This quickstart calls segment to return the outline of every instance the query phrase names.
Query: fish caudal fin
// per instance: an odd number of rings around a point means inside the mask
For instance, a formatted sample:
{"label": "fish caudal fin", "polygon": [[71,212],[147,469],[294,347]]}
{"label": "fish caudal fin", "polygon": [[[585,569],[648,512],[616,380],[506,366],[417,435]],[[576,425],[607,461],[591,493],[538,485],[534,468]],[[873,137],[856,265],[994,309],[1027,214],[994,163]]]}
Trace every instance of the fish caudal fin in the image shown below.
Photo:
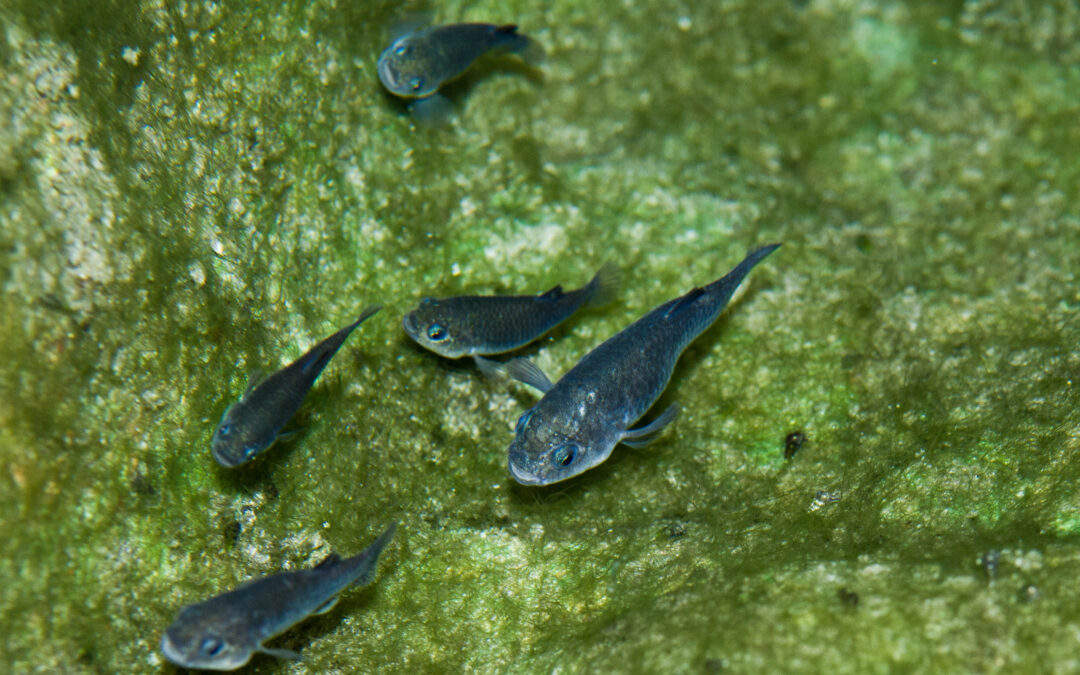
{"label": "fish caudal fin", "polygon": [[587,286],[590,294],[585,306],[594,307],[605,306],[614,300],[618,293],[621,281],[618,269],[610,262],[606,262],[597,272]]}
{"label": "fish caudal fin", "polygon": [[323,370],[351,333],[363,322],[381,309],[381,305],[371,305],[363,310],[357,320],[351,324],[341,329],[315,346],[302,357],[302,372],[311,374],[312,380]]}
{"label": "fish caudal fin", "polygon": [[753,268],[774,251],[781,246],[780,242],[757,248],[748,254],[738,265],[722,278],[705,287],[704,290],[715,298],[719,298],[720,305],[727,304],[734,292]]}
{"label": "fish caudal fin", "polygon": [[518,54],[521,59],[528,65],[534,68],[539,66],[544,60],[545,52],[542,46],[535,40],[518,32],[518,26],[514,24],[506,24],[495,28],[496,33],[503,39],[499,49]]}
{"label": "fish caudal fin", "polygon": [[392,523],[380,536],[356,557],[361,559],[361,563],[358,567],[358,573],[352,584],[358,586],[368,585],[374,578],[378,558],[383,550],[392,538],[396,530],[397,523]]}

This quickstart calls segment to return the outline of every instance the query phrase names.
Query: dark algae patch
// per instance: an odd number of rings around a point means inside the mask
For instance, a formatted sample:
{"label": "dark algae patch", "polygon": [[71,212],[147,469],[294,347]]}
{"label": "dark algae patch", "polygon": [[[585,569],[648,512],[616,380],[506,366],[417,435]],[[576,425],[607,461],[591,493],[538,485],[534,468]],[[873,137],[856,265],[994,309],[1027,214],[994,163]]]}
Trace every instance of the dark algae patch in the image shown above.
{"label": "dark algae patch", "polygon": [[[1080,623],[1080,254],[1079,19],[1069,3],[798,2],[489,4],[120,2],[55,4],[12,0],[0,7],[0,624],[0,662],[11,672],[175,672],[159,651],[162,635],[182,607],[274,573],[312,569],[332,552],[359,553],[392,521],[400,524],[372,585],[344,593],[333,611],[295,626],[272,646],[302,653],[301,661],[253,658],[252,672],[1019,672],[1076,669]],[[506,294],[588,279],[609,260],[623,276],[617,299],[524,348],[521,353],[553,377],[653,307],[723,273],[749,250],[772,241],[784,248],[746,280],[725,314],[686,351],[646,421],[677,401],[682,412],[648,449],[621,448],[595,470],[542,489],[515,485],[505,462],[515,420],[538,399],[530,389],[444,362],[414,346],[398,324],[419,298]],[[436,23],[517,24],[547,52],[537,77],[494,65],[462,78],[447,128],[423,128],[382,89],[375,66],[403,13],[430,10]],[[219,468],[210,453],[211,434],[254,370],[282,368],[372,303],[384,309],[343,346],[295,416],[303,433],[240,472]],[[794,430],[807,440],[786,460]]]}

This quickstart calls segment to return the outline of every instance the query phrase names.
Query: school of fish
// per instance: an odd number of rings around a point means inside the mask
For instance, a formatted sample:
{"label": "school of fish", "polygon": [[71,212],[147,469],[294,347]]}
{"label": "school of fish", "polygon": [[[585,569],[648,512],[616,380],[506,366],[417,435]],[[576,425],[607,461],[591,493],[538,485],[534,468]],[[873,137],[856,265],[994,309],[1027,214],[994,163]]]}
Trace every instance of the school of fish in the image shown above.
{"label": "school of fish", "polygon": [[[616,298],[620,275],[608,262],[585,285],[567,292],[560,283],[540,294],[463,295],[443,298],[425,297],[400,320],[405,334],[423,348],[447,359],[471,357],[481,372],[490,377],[507,376],[537,389],[542,397],[519,416],[507,452],[507,469],[513,481],[530,486],[548,485],[577,476],[607,460],[619,443],[640,448],[656,440],[677,416],[679,405],[672,403],[643,426],[635,426],[661,397],[685,348],[716,321],[750,271],[781,245],[777,243],[756,248],[722,278],[659,305],[588,352],[555,383],[528,359],[511,354],[550,333],[581,311],[603,307]],[[167,660],[181,667],[209,670],[233,670],[248,664],[256,652],[287,659],[301,658],[296,651],[266,646],[266,642],[309,617],[331,611],[344,590],[374,582],[377,561],[397,530],[393,523],[359,554],[343,559],[334,552],[312,568],[278,573],[249,580],[234,589],[183,607],[162,635],[159,648]],[[530,67],[538,65],[544,49],[511,24],[464,23],[435,26],[414,25],[398,33],[379,57],[375,70],[388,92],[409,102],[411,112],[421,124],[445,124],[452,107],[440,90],[485,55],[514,54]],[[284,430],[323,371],[358,326],[382,309],[374,304],[362,310],[355,320],[309,348],[299,357],[268,376],[252,371],[244,394],[225,409],[210,439],[210,454],[222,468],[233,470],[256,460],[278,442],[293,439],[301,429]],[[505,362],[487,357],[510,354]]]}

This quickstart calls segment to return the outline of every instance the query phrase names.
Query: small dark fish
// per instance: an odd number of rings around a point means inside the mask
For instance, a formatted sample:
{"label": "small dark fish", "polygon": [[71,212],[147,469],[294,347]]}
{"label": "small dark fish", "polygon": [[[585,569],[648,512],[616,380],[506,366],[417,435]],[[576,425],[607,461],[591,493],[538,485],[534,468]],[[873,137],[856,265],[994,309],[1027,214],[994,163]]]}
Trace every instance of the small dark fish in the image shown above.
{"label": "small dark fish", "polygon": [[567,319],[582,307],[603,305],[613,297],[617,286],[616,274],[610,265],[604,265],[585,287],[565,292],[560,284],[540,295],[516,296],[460,296],[442,299],[423,298],[417,308],[404,316],[402,322],[405,332],[420,345],[446,358],[473,357],[482,370],[489,373],[499,366],[480,356],[502,353],[523,347],[545,334]]}
{"label": "small dark fish", "polygon": [[223,467],[235,467],[253,459],[279,439],[291,437],[292,432],[280,433],[283,427],[299,408],[305,396],[323,370],[352,331],[382,307],[372,306],[365,309],[357,320],[317,344],[295,361],[260,381],[257,373],[253,375],[247,389],[241,399],[226,410],[212,440],[212,455]]}
{"label": "small dark fish", "polygon": [[378,557],[395,532],[396,525],[392,525],[356,557],[344,559],[333,553],[312,569],[281,573],[249,581],[234,590],[182,609],[162,637],[161,650],[169,661],[181,667],[211,670],[234,670],[246,664],[256,651],[281,658],[297,659],[301,656],[292,650],[267,648],[263,643],[310,616],[329,612],[338,601],[338,595],[351,585],[363,586],[373,582]]}
{"label": "small dark fish", "polygon": [[545,393],[539,402],[519,418],[508,454],[508,467],[515,480],[526,485],[546,485],[570,478],[605,461],[619,442],[639,448],[654,440],[678,413],[677,405],[671,405],[652,422],[640,428],[630,428],[660,397],[682,352],[699,335],[714,323],[745,276],[780,244],[773,244],[755,250],[722,279],[663,304],[588,353],[554,386],[536,366],[524,359],[516,359],[507,364],[507,373]]}
{"label": "small dark fish", "polygon": [[536,41],[517,32],[517,25],[499,25],[479,23],[463,23],[438,26],[409,33],[397,39],[381,53],[377,65],[377,72],[384,87],[394,95],[419,101],[433,99],[425,104],[434,107],[445,107],[446,102],[437,92],[440,87],[459,76],[481,56],[488,53],[516,53],[527,63],[534,64],[542,57],[543,50]]}

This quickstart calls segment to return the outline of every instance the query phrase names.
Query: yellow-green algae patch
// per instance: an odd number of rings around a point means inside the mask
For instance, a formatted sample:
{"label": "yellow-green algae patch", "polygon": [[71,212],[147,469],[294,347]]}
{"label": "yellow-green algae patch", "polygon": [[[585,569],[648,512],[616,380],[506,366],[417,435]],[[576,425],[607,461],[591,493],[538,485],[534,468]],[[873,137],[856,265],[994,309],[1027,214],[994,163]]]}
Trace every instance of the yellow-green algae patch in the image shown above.
{"label": "yellow-green algae patch", "polygon": [[[332,1],[307,3],[115,2],[56,4],[18,1],[0,8],[0,398],[0,662],[13,672],[171,672],[156,645],[178,609],[258,575],[313,565],[331,550],[354,554],[393,519],[401,523],[372,587],[346,593],[337,607],[274,641],[305,655],[298,663],[256,658],[253,672],[827,672],[1075,670],[1080,624],[1080,349],[1080,198],[1078,17],[1069,3],[968,2],[458,3],[431,6]],[[785,243],[748,281],[726,316],[687,351],[660,406],[679,401],[683,414],[659,442],[644,451],[620,448],[606,464],[570,482],[537,491],[512,484],[504,462],[513,424],[535,394],[416,349],[397,324],[421,295],[536,291],[586,280],[607,260],[624,271],[618,301],[581,315],[525,352],[553,376],[653,306],[725,272],[753,245]],[[548,48],[542,77],[494,60],[450,88],[458,115],[450,130],[420,129],[378,85],[373,64],[403,12],[427,9],[440,21],[513,21]],[[352,336],[313,389],[295,423],[304,431],[244,471],[222,471],[208,453],[211,430],[255,370],[272,371],[376,301],[386,307]],[[785,461],[784,438],[797,430],[808,440]]]}

